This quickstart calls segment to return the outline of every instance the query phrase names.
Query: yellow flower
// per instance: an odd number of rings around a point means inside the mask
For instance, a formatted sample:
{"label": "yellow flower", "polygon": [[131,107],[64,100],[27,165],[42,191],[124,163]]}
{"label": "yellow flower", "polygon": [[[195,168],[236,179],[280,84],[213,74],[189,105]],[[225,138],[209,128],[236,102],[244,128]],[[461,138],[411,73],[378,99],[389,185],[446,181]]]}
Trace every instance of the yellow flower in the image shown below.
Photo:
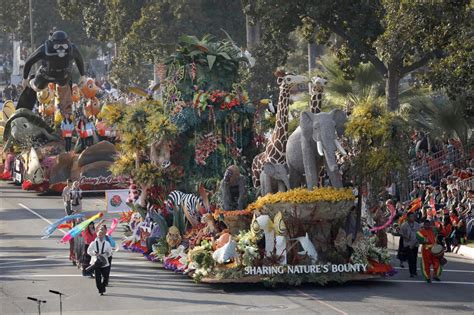
{"label": "yellow flower", "polygon": [[249,211],[260,209],[267,204],[272,204],[284,202],[301,204],[306,203],[311,203],[320,201],[335,202],[346,200],[353,200],[354,196],[350,189],[338,189],[331,187],[326,187],[322,188],[316,188],[311,191],[304,188],[298,188],[284,192],[280,192],[273,194],[269,194],[263,197],[258,198],[255,202],[249,205],[246,210]]}

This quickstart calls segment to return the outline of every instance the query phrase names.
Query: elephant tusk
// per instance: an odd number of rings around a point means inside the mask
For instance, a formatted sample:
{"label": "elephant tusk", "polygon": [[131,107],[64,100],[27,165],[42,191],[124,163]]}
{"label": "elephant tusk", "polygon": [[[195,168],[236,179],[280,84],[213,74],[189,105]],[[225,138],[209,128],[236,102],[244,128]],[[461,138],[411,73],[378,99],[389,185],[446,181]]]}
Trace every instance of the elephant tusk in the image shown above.
{"label": "elephant tusk", "polygon": [[344,149],[340,143],[336,138],[335,141],[334,141],[337,148],[340,152],[341,154],[346,155],[347,155],[347,153]]}
{"label": "elephant tusk", "polygon": [[317,141],[317,149],[318,153],[320,156],[324,156],[322,143],[321,141]]}

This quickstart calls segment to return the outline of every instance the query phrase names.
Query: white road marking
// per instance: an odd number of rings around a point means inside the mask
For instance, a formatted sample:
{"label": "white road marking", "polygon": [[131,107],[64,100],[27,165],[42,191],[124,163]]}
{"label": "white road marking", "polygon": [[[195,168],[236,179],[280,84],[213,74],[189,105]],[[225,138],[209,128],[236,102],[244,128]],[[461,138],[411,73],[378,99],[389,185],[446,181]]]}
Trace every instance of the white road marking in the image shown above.
{"label": "white road marking", "polygon": [[[45,218],[39,214],[35,211],[26,206],[21,203],[18,204],[18,205],[26,210],[40,218],[46,222],[50,224],[52,224],[53,223],[49,220]],[[61,229],[57,229],[59,230],[65,235],[68,233]]]}
{"label": "white road marking", "polygon": [[[67,263],[63,262],[63,263],[44,264],[28,265],[24,265],[18,266],[19,268],[34,267],[41,267],[58,266],[70,266],[71,264],[72,263]],[[15,266],[0,266],[0,269],[7,268],[11,269],[10,270],[15,268]]]}
{"label": "white road marking", "polygon": [[[33,277],[35,278],[64,277],[85,277],[80,273],[76,273],[78,274],[33,274],[11,275],[0,275],[0,278],[24,279]],[[128,278],[139,279],[143,278],[148,279],[153,278],[157,278],[161,275],[144,275],[140,276],[136,274],[132,273],[113,273],[112,272],[111,277]]]}
{"label": "white road marking", "polygon": [[[24,265],[14,266],[10,266],[15,263],[10,263],[10,265],[5,266],[4,265],[0,265],[0,269],[3,269],[8,268],[9,270],[13,270],[16,268],[38,267],[42,267],[61,266],[71,266],[70,262],[64,262],[60,263],[40,264]],[[116,266],[121,266],[138,265],[145,266],[145,264],[136,264],[125,262],[120,262],[114,261],[113,265]],[[151,267],[148,269],[157,269]],[[159,268],[158,265],[157,268]]]}
{"label": "white road marking", "polygon": [[[60,259],[61,260],[65,258],[68,258],[70,256],[47,256],[49,257],[33,259],[21,260],[17,260],[5,262],[0,262],[0,268],[4,265],[9,265],[25,263],[38,261],[51,260],[56,260]],[[136,266],[134,265],[150,266],[152,267],[156,265],[151,264],[147,261],[114,261],[114,265],[131,265]],[[159,267],[158,265],[155,266]]]}
{"label": "white road marking", "polygon": [[24,263],[29,262],[46,260],[58,258],[68,258],[68,256],[49,256],[49,257],[33,259],[23,260],[17,260],[9,262],[4,262],[0,263],[0,267],[2,265],[6,265]]}
{"label": "white road marking", "polygon": [[[426,283],[426,281],[422,280],[400,280],[394,279],[392,280],[371,280],[374,282],[391,282],[410,283]],[[474,282],[470,282],[452,281],[447,281],[441,280],[440,282],[434,281],[433,281],[429,284],[455,284],[470,285],[474,285]]]}
{"label": "white road marking", "polygon": [[[474,273],[474,270],[457,270],[443,269],[442,272],[450,272],[467,273]],[[393,267],[395,268],[393,269],[402,270],[407,270],[408,272],[408,268]],[[417,268],[417,271],[421,271],[421,269]]]}
{"label": "white road marking", "polygon": [[299,289],[296,289],[296,291],[300,293],[300,294],[309,298],[339,313],[340,314],[344,315],[348,315],[349,314],[342,310],[341,310],[336,307],[329,304],[323,301],[318,297],[313,295],[314,294],[308,294],[303,291]]}

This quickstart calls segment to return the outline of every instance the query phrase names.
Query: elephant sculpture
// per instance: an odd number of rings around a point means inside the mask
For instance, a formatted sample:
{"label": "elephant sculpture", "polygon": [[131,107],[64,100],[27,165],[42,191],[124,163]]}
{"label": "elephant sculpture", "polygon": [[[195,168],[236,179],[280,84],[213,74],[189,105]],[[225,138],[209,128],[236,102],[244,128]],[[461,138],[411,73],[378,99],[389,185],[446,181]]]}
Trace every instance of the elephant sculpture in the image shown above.
{"label": "elephant sculpture", "polygon": [[278,191],[285,191],[290,189],[289,175],[288,168],[286,164],[276,164],[268,162],[264,164],[260,177],[261,190],[260,193],[262,197],[269,193],[274,193]]}
{"label": "elephant sculpture", "polygon": [[332,186],[340,188],[342,185],[342,179],[336,161],[336,148],[345,156],[346,153],[337,139],[336,134],[341,137],[344,132],[344,126],[347,120],[347,115],[342,111],[337,109],[330,112],[321,112],[316,114],[309,112],[304,112],[301,114],[299,127],[289,137],[286,149],[286,157],[289,170],[289,179],[291,188],[305,186],[311,190],[318,185],[318,175],[324,165]]}

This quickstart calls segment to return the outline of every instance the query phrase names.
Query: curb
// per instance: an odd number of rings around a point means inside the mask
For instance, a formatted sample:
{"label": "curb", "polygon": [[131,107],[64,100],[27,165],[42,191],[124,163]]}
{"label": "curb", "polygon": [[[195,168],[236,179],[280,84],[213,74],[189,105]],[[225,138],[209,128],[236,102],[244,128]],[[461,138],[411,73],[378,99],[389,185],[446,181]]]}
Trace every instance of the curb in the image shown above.
{"label": "curb", "polygon": [[[457,254],[453,253],[451,253],[451,255],[456,256],[461,256],[470,259],[474,260],[474,248],[463,245],[461,245],[459,250]],[[399,236],[395,236],[389,233],[388,234],[388,244],[387,248],[396,252],[398,251]]]}

